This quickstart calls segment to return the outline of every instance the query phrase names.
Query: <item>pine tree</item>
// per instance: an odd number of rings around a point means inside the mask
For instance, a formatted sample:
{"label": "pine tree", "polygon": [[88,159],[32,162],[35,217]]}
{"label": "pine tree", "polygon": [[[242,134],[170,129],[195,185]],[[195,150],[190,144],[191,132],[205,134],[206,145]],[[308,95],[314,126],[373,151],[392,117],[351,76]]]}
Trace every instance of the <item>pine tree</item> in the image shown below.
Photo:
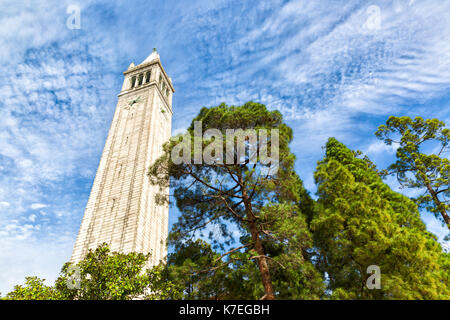
{"label": "pine tree", "polygon": [[[326,156],[318,165],[315,175],[318,191],[317,211],[311,223],[318,253],[318,267],[327,276],[329,295],[336,299],[450,299],[450,292],[448,286],[448,270],[449,256],[443,253],[442,249],[435,236],[428,232],[420,218],[416,204],[406,197],[391,190],[381,179],[369,160],[356,158],[357,154],[335,139],[330,137],[326,145]],[[381,289],[368,289],[367,281],[371,275],[367,273],[368,266],[379,266],[381,273]]]}
{"label": "pine tree", "polygon": [[[450,207],[450,162],[448,158],[448,154],[450,150],[450,129],[445,128],[445,123],[436,119],[424,119],[417,117],[413,120],[409,117],[398,117],[390,116],[385,125],[381,125],[375,134],[380,139],[389,145],[396,142],[399,146],[396,153],[397,161],[391,165],[384,172],[385,175],[389,174],[396,175],[398,181],[402,186],[424,190],[424,194],[413,200],[420,206],[435,214],[436,217],[440,217],[450,231],[450,217],[448,211]],[[427,155],[423,150],[425,146],[432,146],[434,150]]]}
{"label": "pine tree", "polygon": [[[262,104],[249,102],[241,106],[229,106],[222,104],[216,107],[203,108],[193,120],[187,134],[183,136],[183,162],[174,161],[173,154],[179,155],[181,137],[176,137],[164,146],[164,154],[149,170],[150,182],[161,187],[158,202],[168,202],[166,191],[169,183],[181,215],[173,227],[170,237],[171,244],[178,248],[189,239],[203,235],[209,238],[213,249],[221,252],[219,259],[223,267],[235,265],[248,271],[247,278],[253,273],[252,266],[257,268],[261,285],[254,287],[256,294],[265,299],[289,296],[318,298],[321,284],[321,278],[312,265],[309,254],[312,242],[306,221],[312,202],[293,168],[295,157],[290,151],[289,144],[293,138],[292,131],[283,121],[282,116],[278,111],[270,111]],[[271,163],[262,160],[263,149],[270,149],[272,158],[277,156],[279,160],[275,170]],[[212,161],[195,161],[197,148],[212,157]],[[196,146],[195,127],[201,122],[201,146]],[[236,143],[244,142],[247,151],[240,155]],[[227,150],[226,157],[231,156],[231,163],[219,156],[221,150]],[[264,144],[258,138],[262,132],[266,132],[268,140]],[[229,129],[242,132],[237,137],[229,134]],[[241,235],[239,243],[235,243],[237,233]],[[247,130],[252,130],[256,135],[246,134]],[[214,136],[208,137],[208,132],[214,132]],[[281,276],[274,280],[274,273]],[[211,265],[216,271],[218,266]],[[311,282],[315,288],[309,288]],[[315,279],[310,282],[306,279]]]}

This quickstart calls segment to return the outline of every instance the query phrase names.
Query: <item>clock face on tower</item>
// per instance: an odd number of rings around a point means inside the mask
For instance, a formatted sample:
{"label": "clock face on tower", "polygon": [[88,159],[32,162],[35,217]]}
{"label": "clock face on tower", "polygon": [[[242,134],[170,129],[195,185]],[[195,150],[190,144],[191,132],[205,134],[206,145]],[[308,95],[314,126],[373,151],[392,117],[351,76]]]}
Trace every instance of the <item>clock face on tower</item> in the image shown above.
{"label": "clock face on tower", "polygon": [[138,97],[130,100],[125,108],[126,109],[128,110],[129,109],[135,104],[141,102],[141,98],[139,95]]}

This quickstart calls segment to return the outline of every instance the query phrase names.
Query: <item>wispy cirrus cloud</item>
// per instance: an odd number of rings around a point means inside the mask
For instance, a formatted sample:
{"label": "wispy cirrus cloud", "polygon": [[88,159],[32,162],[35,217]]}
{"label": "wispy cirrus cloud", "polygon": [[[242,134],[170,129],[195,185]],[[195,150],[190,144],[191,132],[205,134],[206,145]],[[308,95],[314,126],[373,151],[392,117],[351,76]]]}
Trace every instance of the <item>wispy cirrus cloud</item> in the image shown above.
{"label": "wispy cirrus cloud", "polygon": [[[316,160],[327,138],[333,135],[351,144],[367,144],[363,140],[372,138],[376,127],[392,114],[406,114],[428,116],[431,110],[422,110],[417,105],[448,94],[449,65],[448,32],[442,32],[450,29],[448,16],[449,4],[434,1],[408,2],[376,1],[369,3],[362,1],[292,1],[285,3],[276,1],[255,6],[248,13],[246,4],[224,4],[199,15],[185,30],[200,40],[190,43],[180,42],[184,54],[191,58],[186,62],[181,76],[175,75],[183,100],[176,112],[190,116],[173,119],[176,127],[183,127],[199,105],[213,105],[225,101],[234,105],[250,100],[262,101],[272,108],[279,109],[294,127],[296,137],[309,137],[294,140],[294,148],[303,151],[300,157],[307,155]],[[367,25],[374,13],[370,6],[378,8],[380,23],[379,28],[369,29]],[[444,119],[448,118],[448,111],[436,107],[433,113]],[[188,74],[187,69],[195,81],[183,80]],[[309,171],[315,160],[307,165]],[[246,12],[245,18],[238,12]]]}
{"label": "wispy cirrus cloud", "polygon": [[22,282],[25,275],[39,274],[54,279],[62,265],[70,257],[70,252],[87,196],[83,187],[91,183],[98,160],[96,155],[101,151],[102,145],[99,141],[104,140],[114,106],[114,95],[103,94],[118,84],[110,69],[111,59],[104,59],[90,52],[90,41],[80,32],[72,35],[65,26],[67,15],[64,3],[53,4],[25,3],[15,4],[2,4],[0,19],[0,42],[2,46],[0,61],[2,72],[0,79],[0,235],[3,244],[0,259],[0,291],[4,293],[14,285]]}

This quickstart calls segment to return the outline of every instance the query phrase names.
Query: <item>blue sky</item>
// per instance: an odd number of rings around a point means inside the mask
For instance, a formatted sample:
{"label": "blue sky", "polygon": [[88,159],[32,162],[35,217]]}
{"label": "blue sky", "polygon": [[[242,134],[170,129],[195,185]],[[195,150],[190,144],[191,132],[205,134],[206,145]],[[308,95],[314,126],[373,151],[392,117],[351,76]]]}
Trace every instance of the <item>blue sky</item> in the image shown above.
{"label": "blue sky", "polygon": [[[202,106],[212,106],[220,103],[239,104],[252,100],[264,103],[271,109],[279,109],[295,132],[291,148],[297,156],[296,168],[308,189],[314,193],[313,168],[323,155],[322,147],[329,136],[334,136],[352,148],[362,150],[382,169],[394,160],[395,150],[378,141],[373,134],[389,115],[436,117],[450,124],[450,2],[440,0],[354,1],[338,0],[256,1],[33,1],[3,0],[0,6],[0,176],[0,291],[4,294],[28,275],[36,275],[54,281],[63,263],[69,259],[104,144],[123,79],[122,73],[132,61],[140,64],[156,46],[166,71],[172,78],[176,90],[173,102],[173,134],[183,131]],[[81,8],[81,30],[67,29],[67,7],[75,4]],[[442,238],[447,230],[431,214],[423,213],[429,230]],[[389,179],[390,186],[397,188],[395,180]],[[171,223],[177,213],[171,208]],[[411,191],[401,190],[405,195],[415,195]]]}

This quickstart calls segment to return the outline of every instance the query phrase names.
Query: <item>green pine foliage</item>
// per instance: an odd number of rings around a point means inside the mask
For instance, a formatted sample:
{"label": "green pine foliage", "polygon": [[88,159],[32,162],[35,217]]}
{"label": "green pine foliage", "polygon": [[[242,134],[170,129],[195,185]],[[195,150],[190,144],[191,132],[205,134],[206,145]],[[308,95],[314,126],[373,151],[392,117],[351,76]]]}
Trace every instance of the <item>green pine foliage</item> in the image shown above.
{"label": "green pine foliage", "polygon": [[[448,158],[450,147],[450,129],[445,127],[445,123],[437,119],[423,119],[417,116],[414,120],[409,117],[398,117],[390,116],[385,125],[380,126],[375,135],[389,145],[396,142],[399,146],[396,153],[397,161],[391,165],[383,174],[389,174],[396,175],[398,181],[402,186],[422,190],[425,192],[414,201],[422,208],[423,208],[434,214],[444,222],[450,230],[450,218],[448,212],[450,208],[450,162]],[[427,147],[432,150],[429,154],[425,153],[423,149]]]}
{"label": "green pine foliage", "polygon": [[[252,293],[248,298],[302,298],[317,299],[321,294],[322,288],[320,274],[316,272],[310,259],[309,252],[312,248],[312,240],[307,221],[311,218],[312,202],[301,181],[294,170],[295,157],[289,149],[289,144],[293,138],[292,129],[285,124],[279,111],[268,111],[265,105],[253,102],[248,102],[241,106],[229,106],[225,104],[209,108],[202,108],[188,129],[187,139],[192,141],[186,152],[190,161],[179,164],[173,160],[173,152],[180,142],[177,136],[164,146],[164,153],[149,170],[149,176],[152,183],[161,187],[160,201],[168,201],[167,190],[170,181],[171,192],[181,215],[173,227],[169,240],[177,250],[187,241],[198,236],[208,238],[213,248],[224,254],[220,259],[223,266],[233,270],[247,270],[248,274],[242,274],[243,279],[253,279],[254,273],[259,273],[260,285],[252,284]],[[220,133],[213,139],[203,139],[202,151],[209,147],[212,142],[223,141],[222,149],[227,150],[227,143],[235,144],[226,131],[232,129],[253,130],[258,134],[264,130],[267,132],[269,151],[273,142],[271,134],[275,129],[279,131],[279,147],[277,151],[279,159],[278,170],[268,174],[269,165],[259,161],[262,153],[258,152],[256,161],[252,164],[249,152],[244,159],[237,159],[235,150],[231,152],[235,158],[233,163],[217,160],[210,163],[196,163],[191,160],[195,158],[195,121],[202,121],[202,135],[209,129],[215,129]],[[261,151],[261,141],[254,143],[250,138],[245,140],[249,149],[257,143],[257,150]],[[239,243],[235,243],[235,235],[237,230],[241,236]],[[216,264],[208,266],[217,272]]]}
{"label": "green pine foliage", "polygon": [[[424,224],[421,220],[416,204],[408,198],[391,190],[381,179],[369,161],[355,157],[355,153],[334,138],[330,138],[326,145],[326,156],[318,165],[315,177],[318,187],[317,213],[312,221],[312,227],[319,256],[318,267],[327,277],[329,296],[336,299],[450,299],[450,293],[448,285],[448,262],[449,256],[444,254],[435,236],[427,232]],[[369,276],[366,269],[372,265],[380,266],[381,273],[381,289],[368,289],[366,283]]]}

